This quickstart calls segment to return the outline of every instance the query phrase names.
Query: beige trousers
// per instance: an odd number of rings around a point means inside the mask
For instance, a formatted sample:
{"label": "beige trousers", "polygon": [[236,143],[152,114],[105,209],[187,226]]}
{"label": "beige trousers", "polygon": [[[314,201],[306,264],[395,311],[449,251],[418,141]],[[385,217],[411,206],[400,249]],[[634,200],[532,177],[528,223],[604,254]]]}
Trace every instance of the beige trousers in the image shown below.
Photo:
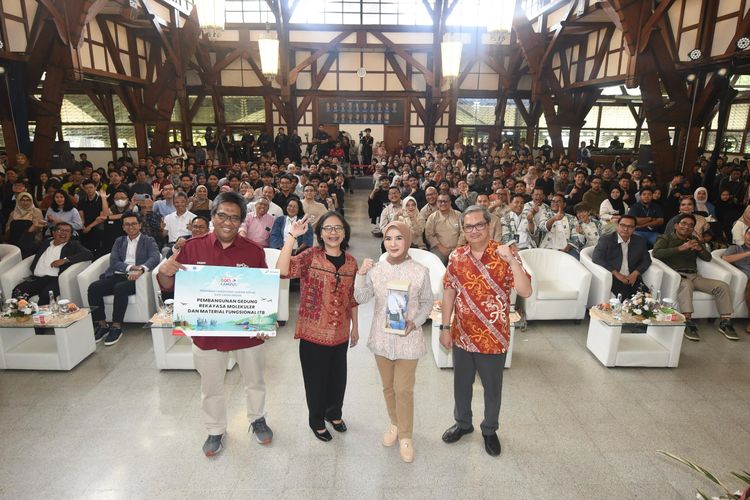
{"label": "beige trousers", "polygon": [[383,392],[390,420],[398,429],[398,439],[411,439],[413,428],[413,390],[415,383],[415,374],[418,360],[392,360],[376,355],[375,357],[383,385]]}
{"label": "beige trousers", "polygon": [[[204,425],[210,435],[225,434],[227,427],[227,413],[224,381],[230,352],[214,350],[202,350],[193,344],[193,357],[195,366],[201,377],[201,401]],[[247,416],[249,424],[265,416],[265,402],[266,390],[264,380],[265,352],[265,344],[253,347],[231,351],[236,360],[242,375],[247,404]]]}
{"label": "beige trousers", "polygon": [[680,312],[687,313],[691,313],[694,311],[693,304],[693,292],[696,290],[713,295],[716,302],[718,312],[722,316],[728,316],[732,314],[733,310],[729,288],[727,284],[717,280],[704,278],[696,274],[689,274],[681,278],[677,295]]}

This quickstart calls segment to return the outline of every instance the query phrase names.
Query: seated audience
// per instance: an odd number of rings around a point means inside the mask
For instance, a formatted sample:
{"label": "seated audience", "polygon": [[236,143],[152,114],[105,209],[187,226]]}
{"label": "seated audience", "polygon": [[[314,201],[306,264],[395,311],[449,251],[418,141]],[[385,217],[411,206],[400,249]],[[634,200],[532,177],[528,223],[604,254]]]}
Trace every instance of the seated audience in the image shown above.
{"label": "seated audience", "polygon": [[198,216],[209,218],[212,205],[212,200],[209,199],[207,186],[201,185],[196,185],[194,194],[189,198],[188,205],[188,210]]}
{"label": "seated audience", "polygon": [[405,223],[410,229],[411,235],[411,248],[426,249],[426,244],[424,240],[424,233],[426,222],[419,210],[417,200],[410,196],[408,196],[402,200],[402,208],[398,212],[394,220]]}
{"label": "seated audience", "polygon": [[388,196],[389,204],[383,209],[379,218],[379,227],[381,233],[389,223],[396,219],[397,214],[401,211],[402,207],[401,190],[396,186],[389,187]]}
{"label": "seated audience", "polygon": [[53,198],[53,203],[47,211],[45,217],[48,223],[48,227],[51,231],[51,228],[62,222],[66,222],[70,224],[76,232],[82,228],[82,223],[80,214],[76,208],[71,197],[64,191],[61,190],[56,192]]}
{"label": "seated audience", "polygon": [[623,199],[623,191],[620,187],[616,186],[609,189],[609,197],[602,202],[599,208],[599,219],[604,223],[612,223],[613,226],[616,225],[620,217],[624,215],[628,212],[628,206]]}
{"label": "seated audience", "polygon": [[731,233],[732,239],[732,243],[736,245],[742,245],[744,242],[744,235],[748,228],[750,228],[750,204],[744,210],[740,218],[736,220],[732,226]]}
{"label": "seated audience", "polygon": [[5,242],[9,244],[15,245],[21,249],[22,258],[25,258],[35,253],[37,246],[41,240],[43,232],[46,228],[47,224],[44,220],[41,210],[34,206],[33,198],[31,194],[23,191],[16,196],[16,203],[14,209],[10,212],[5,230],[6,234]]}
{"label": "seated audience", "polygon": [[[490,216],[489,233],[490,231],[490,239],[499,242],[501,241],[502,234],[501,219],[498,215],[489,210],[490,204],[490,200],[487,194],[482,193],[477,196],[475,204],[481,207],[487,209]],[[466,236],[462,229],[459,239],[458,246],[462,246],[467,243]]]}
{"label": "seated audience", "polygon": [[268,211],[270,204],[269,199],[261,198],[255,203],[253,212],[248,212],[245,220],[240,227],[239,231],[239,235],[246,238],[264,248],[268,248],[271,231],[274,223],[274,217],[269,214]]}
{"label": "seated audience", "polygon": [[[284,241],[291,228],[291,224],[305,216],[301,201],[296,198],[290,198],[287,202],[287,212],[285,216],[278,217],[274,220],[270,236],[269,245],[271,248],[282,249]],[[300,237],[296,238],[293,249],[293,254],[295,255],[313,246],[313,225],[308,223],[308,229],[306,233]]]}
{"label": "seated audience", "polygon": [[710,202],[708,200],[708,190],[704,187],[700,187],[695,190],[693,197],[695,201],[695,214],[700,215],[704,217],[716,216],[715,206]]}
{"label": "seated audience", "polygon": [[596,176],[591,179],[589,188],[583,196],[581,201],[586,204],[593,213],[597,216],[602,203],[609,198],[608,197],[612,192],[608,190],[605,191],[602,187],[602,179]]}
{"label": "seated audience", "polygon": [[425,227],[425,238],[430,247],[430,251],[436,255],[447,265],[449,255],[457,245],[460,232],[460,213],[452,209],[450,195],[446,193],[442,193],[437,197],[438,211],[434,213],[427,219]]}
{"label": "seated audience", "polygon": [[167,242],[170,247],[176,242],[179,237],[191,234],[189,226],[192,221],[197,215],[187,210],[188,198],[186,194],[182,192],[176,192],[173,198],[173,203],[175,207],[175,212],[168,214],[163,221],[163,235],[167,236]]}
{"label": "seated audience", "polygon": [[669,234],[674,231],[674,227],[682,214],[693,214],[696,219],[696,225],[694,235],[699,241],[703,239],[702,235],[705,230],[709,228],[709,225],[704,216],[694,213],[694,200],[689,196],[683,196],[680,201],[678,210],[680,210],[678,214],[671,218],[665,227],[664,234]]}
{"label": "seated audience", "polygon": [[537,228],[532,211],[524,213],[524,205],[525,195],[516,193],[511,198],[510,209],[501,219],[501,243],[506,244],[515,244],[519,250],[536,247],[535,237]]}
{"label": "seated audience", "polygon": [[311,184],[306,184],[303,189],[303,198],[301,201],[304,213],[308,215],[308,219],[311,225],[312,225],[324,214],[328,211],[325,205],[316,201],[315,199],[316,191],[315,187]]}
{"label": "seated audience", "polygon": [[190,238],[204,235],[209,233],[210,225],[209,219],[201,216],[195,216],[192,220],[189,226],[190,230],[190,235],[180,236],[171,248],[166,256],[167,259],[175,252],[179,251]]}
{"label": "seated audience", "polygon": [[583,203],[579,203],[575,208],[577,220],[577,224],[576,231],[582,244],[582,248],[592,247],[596,245],[602,234],[602,225],[599,219],[591,216],[591,212],[588,206]]}
{"label": "seated audience", "polygon": [[635,217],[628,215],[624,215],[618,220],[615,232],[601,236],[593,251],[592,258],[593,262],[613,274],[611,288],[612,294],[616,296],[621,295],[623,300],[631,298],[640,289],[645,286],[642,280],[642,276],[651,265],[651,261],[646,240],[634,233],[637,221]]}
{"label": "seated audience", "polygon": [[739,340],[730,319],[733,312],[732,303],[728,284],[716,280],[704,278],[698,274],[696,258],[706,261],[711,261],[712,257],[710,253],[700,241],[695,238],[694,233],[696,222],[695,216],[691,214],[681,214],[675,226],[675,232],[660,236],[656,242],[653,252],[653,257],[662,261],[681,275],[677,298],[679,305],[679,309],[687,319],[684,337],[695,342],[700,340],[696,323],[692,321],[693,303],[693,291],[697,290],[713,295],[721,318],[718,329],[728,340]]}
{"label": "seated audience", "polygon": [[93,256],[92,252],[86,248],[78,240],[70,240],[73,233],[72,226],[65,222],[61,222],[52,229],[52,238],[45,242],[36,253],[30,267],[32,274],[26,278],[13,289],[13,298],[18,299],[22,298],[27,299],[35,295],[39,296],[38,305],[46,305],[50,303],[49,294],[50,290],[56,298],[60,293],[58,279],[59,275],[71,265],[77,263],[91,260]]}
{"label": "seated audience", "polygon": [[551,216],[542,222],[542,235],[540,243],[540,248],[552,249],[561,251],[570,255],[577,259],[580,259],[580,249],[582,242],[581,236],[576,230],[578,223],[576,217],[564,212],[565,204],[563,195],[557,194],[552,197],[550,210]]}
{"label": "seated audience", "polygon": [[[105,345],[112,345],[118,342],[122,335],[122,325],[128,306],[128,297],[136,293],[136,280],[142,279],[143,275],[158,265],[160,261],[160,253],[155,240],[149,236],[141,234],[141,223],[138,215],[132,212],[127,212],[121,215],[122,228],[126,232],[115,241],[110,254],[109,266],[100,279],[92,283],[87,290],[89,303],[92,307],[91,317],[96,326],[95,339],[97,343],[104,340]],[[107,324],[105,315],[104,298],[108,295],[114,295],[112,318],[111,326]]]}
{"label": "seated audience", "polygon": [[632,205],[627,214],[637,217],[636,234],[644,238],[649,242],[649,246],[652,247],[659,236],[659,232],[664,223],[664,214],[660,205],[654,201],[654,191],[650,188],[641,188],[639,201]]}
{"label": "seated audience", "polygon": [[[744,237],[744,241],[742,245],[732,244],[726,251],[722,257],[725,261],[733,265],[739,269],[750,278],[750,228],[745,231]],[[744,292],[744,298],[746,306],[750,312],[750,279],[749,279]],[[746,329],[746,333],[750,334],[750,322],[748,322]]]}

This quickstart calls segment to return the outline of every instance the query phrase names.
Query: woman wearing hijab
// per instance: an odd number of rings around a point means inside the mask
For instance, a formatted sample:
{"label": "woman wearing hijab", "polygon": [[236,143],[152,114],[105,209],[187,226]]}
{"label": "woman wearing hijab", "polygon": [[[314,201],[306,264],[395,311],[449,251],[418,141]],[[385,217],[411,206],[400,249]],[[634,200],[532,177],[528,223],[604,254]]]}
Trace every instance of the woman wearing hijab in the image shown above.
{"label": "woman wearing hijab", "polygon": [[42,211],[34,206],[33,197],[29,192],[21,192],[16,197],[16,204],[14,210],[10,213],[8,221],[6,225],[7,243],[18,246],[21,250],[23,258],[35,254],[36,246],[41,240],[42,232],[47,226],[42,215]]}
{"label": "woman wearing hijab", "polygon": [[717,220],[717,226],[714,233],[716,234],[718,240],[724,242],[732,242],[732,224],[742,215],[742,208],[734,202],[730,192],[727,190],[723,190],[715,204],[715,213]]}
{"label": "woman wearing hijab", "polygon": [[210,213],[212,206],[212,201],[209,199],[207,187],[203,185],[197,185],[195,189],[195,194],[190,199],[188,205],[188,210],[197,216],[200,216],[210,218]]}
{"label": "woman wearing hijab", "polygon": [[708,201],[708,190],[704,187],[700,187],[695,190],[693,197],[695,201],[695,213],[704,217],[715,216],[716,214],[715,208],[713,204]]}
{"label": "woman wearing hijab", "polygon": [[[433,299],[428,269],[410,258],[408,253],[411,243],[411,229],[406,223],[395,221],[388,224],[384,231],[384,244],[387,254],[386,260],[376,263],[370,259],[365,259],[357,275],[355,283],[355,298],[360,305],[375,297],[373,320],[368,341],[368,348],[373,352],[381,377],[386,405],[390,420],[390,424],[383,436],[383,445],[389,447],[398,440],[400,445],[400,455],[403,461],[409,463],[415,458],[412,440],[413,422],[413,393],[417,362],[427,351],[422,328],[432,309]],[[405,321],[403,333],[389,333],[387,318],[389,302],[393,302],[392,298],[404,297],[403,282],[407,283],[405,292],[406,304]],[[393,292],[398,289],[402,290],[401,294]]]}
{"label": "woman wearing hijab", "polygon": [[411,235],[410,239],[412,248],[426,249],[426,245],[423,238],[425,226],[425,220],[419,210],[416,200],[412,196],[408,196],[402,200],[402,208],[396,215],[396,219],[406,224],[410,229]]}

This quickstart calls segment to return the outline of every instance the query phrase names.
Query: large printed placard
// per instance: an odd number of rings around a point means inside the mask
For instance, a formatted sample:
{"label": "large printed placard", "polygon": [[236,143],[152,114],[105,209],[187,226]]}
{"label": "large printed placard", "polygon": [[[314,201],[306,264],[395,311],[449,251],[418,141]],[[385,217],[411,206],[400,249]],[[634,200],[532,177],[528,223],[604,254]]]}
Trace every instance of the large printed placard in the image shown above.
{"label": "large printed placard", "polygon": [[187,270],[177,272],[175,279],[175,291],[173,315],[174,335],[201,336],[256,336],[260,334],[275,336],[279,294],[280,272],[275,269],[266,269],[197,265],[187,265]]}

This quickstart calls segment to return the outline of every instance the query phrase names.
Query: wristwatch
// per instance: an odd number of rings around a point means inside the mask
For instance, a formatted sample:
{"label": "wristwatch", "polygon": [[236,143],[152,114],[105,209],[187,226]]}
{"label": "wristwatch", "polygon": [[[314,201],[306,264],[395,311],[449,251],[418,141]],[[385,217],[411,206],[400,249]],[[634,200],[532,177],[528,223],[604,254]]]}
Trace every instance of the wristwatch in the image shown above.
{"label": "wristwatch", "polygon": [[439,328],[441,330],[450,330],[451,328],[451,326],[449,325],[440,325]]}

